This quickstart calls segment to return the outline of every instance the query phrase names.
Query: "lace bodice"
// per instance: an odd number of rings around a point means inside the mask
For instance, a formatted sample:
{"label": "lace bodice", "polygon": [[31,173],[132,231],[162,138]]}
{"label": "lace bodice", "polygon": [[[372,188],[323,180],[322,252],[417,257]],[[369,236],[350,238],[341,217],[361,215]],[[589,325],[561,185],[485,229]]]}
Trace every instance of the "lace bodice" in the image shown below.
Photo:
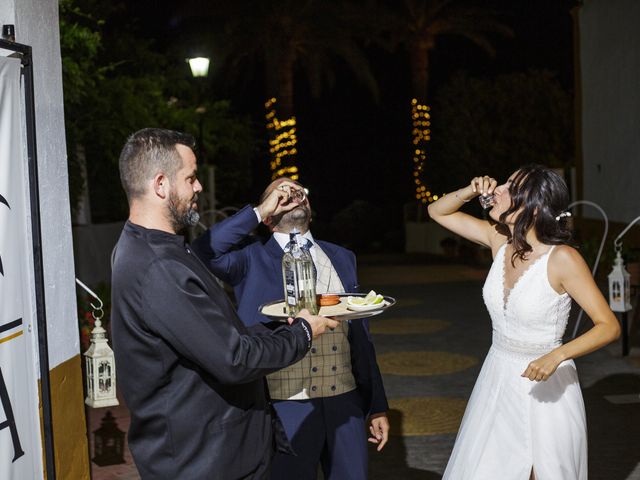
{"label": "lace bodice", "polygon": [[553,345],[561,343],[571,308],[571,298],[567,293],[559,294],[550,285],[547,274],[548,259],[553,249],[532,262],[518,279],[510,291],[505,291],[504,275],[505,271],[505,258],[506,242],[498,251],[483,287],[483,297],[491,318],[494,335],[521,343],[535,345]]}

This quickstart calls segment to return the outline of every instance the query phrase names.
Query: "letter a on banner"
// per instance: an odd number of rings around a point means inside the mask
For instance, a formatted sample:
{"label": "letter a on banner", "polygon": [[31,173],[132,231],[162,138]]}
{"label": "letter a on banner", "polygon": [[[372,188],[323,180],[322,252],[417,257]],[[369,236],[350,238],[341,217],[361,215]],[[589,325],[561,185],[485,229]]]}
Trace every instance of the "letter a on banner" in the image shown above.
{"label": "letter a on banner", "polygon": [[21,111],[21,100],[24,96],[21,88],[21,61],[17,58],[0,57],[0,480],[42,479],[44,475],[42,461],[43,455],[40,428],[37,363],[38,359],[33,258],[29,212],[29,185],[22,131],[24,124],[24,115]]}

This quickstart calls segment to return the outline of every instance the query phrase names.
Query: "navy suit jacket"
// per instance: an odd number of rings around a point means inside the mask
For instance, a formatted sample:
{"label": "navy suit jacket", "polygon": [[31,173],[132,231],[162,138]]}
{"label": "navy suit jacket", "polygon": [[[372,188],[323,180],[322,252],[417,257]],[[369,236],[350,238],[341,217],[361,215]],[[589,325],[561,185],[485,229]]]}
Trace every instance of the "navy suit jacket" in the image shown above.
{"label": "navy suit jacket", "polygon": [[[252,207],[246,206],[236,214],[215,225],[192,244],[193,248],[219,278],[233,286],[238,304],[238,315],[247,326],[270,322],[269,319],[258,312],[259,305],[283,298],[282,271],[281,263],[284,252],[272,236],[266,243],[256,242],[245,245],[250,233],[258,226],[258,219]],[[381,376],[376,360],[375,351],[369,331],[367,318],[350,321],[349,336],[351,351],[352,369],[358,389],[363,398],[365,414],[374,414],[388,411],[388,407]],[[343,285],[346,292],[356,292],[358,288],[355,256],[353,252],[334,244],[316,240],[331,261]]]}

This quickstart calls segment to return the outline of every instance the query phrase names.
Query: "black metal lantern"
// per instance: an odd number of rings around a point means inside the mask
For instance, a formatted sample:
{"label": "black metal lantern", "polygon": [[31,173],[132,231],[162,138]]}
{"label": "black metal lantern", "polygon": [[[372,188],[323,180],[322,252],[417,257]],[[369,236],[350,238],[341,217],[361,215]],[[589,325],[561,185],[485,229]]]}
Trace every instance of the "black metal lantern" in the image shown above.
{"label": "black metal lantern", "polygon": [[94,431],[94,455],[93,462],[100,466],[120,464],[125,463],[123,455],[124,451],[124,437],[125,433],[117,427],[115,419],[110,411],[107,411],[101,422],[101,426]]}

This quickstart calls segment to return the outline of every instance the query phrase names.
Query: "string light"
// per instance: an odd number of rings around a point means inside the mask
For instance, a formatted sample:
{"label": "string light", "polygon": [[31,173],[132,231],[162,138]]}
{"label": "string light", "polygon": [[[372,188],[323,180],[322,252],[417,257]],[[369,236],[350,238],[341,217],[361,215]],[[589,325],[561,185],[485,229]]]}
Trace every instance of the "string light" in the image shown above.
{"label": "string light", "polygon": [[269,148],[271,156],[270,167],[272,174],[272,180],[283,176],[287,176],[297,181],[299,177],[299,168],[295,165],[297,152],[296,119],[292,117],[286,120],[280,120],[277,116],[275,106],[277,100],[274,96],[265,102],[267,128],[270,133]]}
{"label": "string light", "polygon": [[433,202],[439,198],[438,195],[433,195],[429,188],[424,184],[423,177],[427,156],[426,151],[427,143],[431,140],[430,119],[430,107],[424,104],[419,103],[414,97],[411,101],[412,109],[412,132],[414,149],[413,160],[414,165],[413,172],[414,182],[416,186],[416,199],[424,204]]}

